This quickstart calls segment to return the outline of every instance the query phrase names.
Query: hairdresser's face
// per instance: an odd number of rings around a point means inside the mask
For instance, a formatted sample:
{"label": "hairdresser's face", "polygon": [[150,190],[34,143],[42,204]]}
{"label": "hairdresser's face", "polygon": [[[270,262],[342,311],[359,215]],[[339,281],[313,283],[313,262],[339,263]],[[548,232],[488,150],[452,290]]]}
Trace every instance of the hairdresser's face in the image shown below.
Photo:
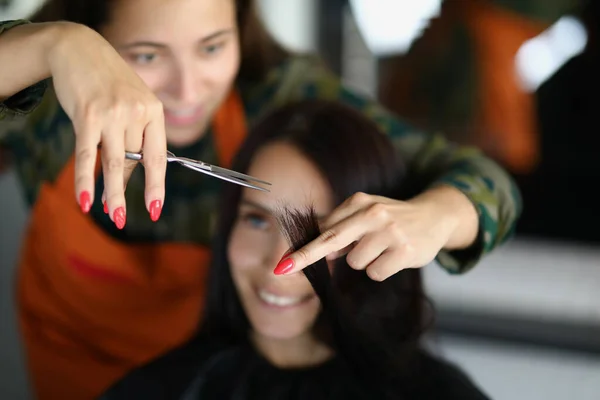
{"label": "hairdresser's face", "polygon": [[274,275],[273,270],[282,257],[290,247],[280,232],[273,212],[284,204],[289,206],[302,208],[312,204],[319,216],[328,215],[332,209],[332,196],[329,186],[314,165],[293,147],[285,144],[271,144],[258,152],[249,170],[249,174],[273,183],[271,193],[265,193],[250,189],[244,189],[238,215],[229,243],[228,254],[232,275],[243,306],[255,332],[264,337],[274,339],[292,339],[310,333],[319,310],[319,302],[309,282],[302,272],[281,276]]}
{"label": "hairdresser's face", "polygon": [[204,133],[212,117],[226,96],[238,71],[240,54],[237,32],[235,5],[234,0],[117,0],[111,10],[110,22],[102,29],[102,33],[161,100],[164,106],[168,143],[178,146],[185,146],[197,141]]}

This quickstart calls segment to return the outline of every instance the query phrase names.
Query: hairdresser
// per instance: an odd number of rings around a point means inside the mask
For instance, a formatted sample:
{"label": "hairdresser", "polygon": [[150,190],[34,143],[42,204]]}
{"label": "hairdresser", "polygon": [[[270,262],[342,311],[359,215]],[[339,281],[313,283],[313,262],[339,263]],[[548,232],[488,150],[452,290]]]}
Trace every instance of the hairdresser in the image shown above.
{"label": "hairdresser", "polygon": [[[2,122],[1,144],[15,151],[15,164],[32,211],[17,273],[18,315],[31,380],[37,399],[91,398],[131,369],[180,344],[193,334],[201,317],[203,293],[219,181],[176,166],[166,167],[165,153],[168,148],[176,154],[228,167],[249,126],[266,111],[292,100],[312,97],[338,99],[369,115],[392,138],[403,158],[410,163],[410,177],[420,188],[420,194],[406,202],[365,195],[354,196],[335,210],[324,223],[325,235],[282,261],[273,272],[277,274],[295,272],[327,254],[342,255],[355,245],[349,265],[368,269],[371,278],[381,280],[404,268],[421,267],[436,258],[450,273],[463,273],[510,236],[521,208],[518,190],[505,172],[476,150],[453,147],[440,136],[419,133],[371,101],[349,91],[313,57],[292,55],[277,45],[260,24],[251,0],[49,0],[31,21],[4,22],[0,27],[0,60],[0,89],[2,118],[21,117],[23,122],[17,130]],[[124,151],[143,152],[143,168],[124,158]],[[373,231],[390,240],[373,241]]]}

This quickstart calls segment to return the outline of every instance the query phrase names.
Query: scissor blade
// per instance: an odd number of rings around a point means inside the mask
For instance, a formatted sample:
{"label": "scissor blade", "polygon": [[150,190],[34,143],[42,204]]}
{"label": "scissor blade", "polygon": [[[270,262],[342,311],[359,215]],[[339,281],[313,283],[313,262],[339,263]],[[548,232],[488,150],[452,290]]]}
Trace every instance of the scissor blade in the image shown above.
{"label": "scissor blade", "polygon": [[266,192],[270,192],[269,190],[234,177],[226,175],[222,175],[222,174],[204,169],[189,163],[182,163],[182,165],[196,171],[201,172],[208,175],[233,183],[246,187]]}
{"label": "scissor blade", "polygon": [[176,157],[177,161],[184,165],[192,165],[197,168],[201,169],[205,171],[211,171],[212,169],[212,165],[205,163],[201,161],[195,160],[185,157]]}
{"label": "scissor blade", "polygon": [[[141,161],[143,159],[143,155],[141,153],[125,152],[125,158],[131,160],[137,161]],[[167,151],[167,162],[179,162],[179,159],[171,153]]]}
{"label": "scissor blade", "polygon": [[231,170],[206,163],[203,162],[182,157],[178,157],[179,162],[185,165],[189,165],[201,169],[205,171],[211,171],[215,173],[219,174],[223,176],[228,176],[236,178],[247,181],[251,181],[259,183],[266,185],[271,185],[271,183],[258,179],[254,177]]}
{"label": "scissor blade", "polygon": [[211,171],[219,173],[223,175],[229,175],[229,176],[248,181],[251,181],[271,186],[271,183],[261,180],[251,176],[234,171],[213,165],[214,166],[211,166]]}

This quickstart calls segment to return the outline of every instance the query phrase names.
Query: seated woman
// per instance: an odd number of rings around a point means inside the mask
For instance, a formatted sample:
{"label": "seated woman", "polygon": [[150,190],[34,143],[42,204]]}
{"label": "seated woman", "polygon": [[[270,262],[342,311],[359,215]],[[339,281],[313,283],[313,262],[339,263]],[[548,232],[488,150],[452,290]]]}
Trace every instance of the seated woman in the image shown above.
{"label": "seated woman", "polygon": [[[456,399],[487,399],[459,370],[427,353],[421,346],[421,337],[432,314],[423,292],[419,268],[404,270],[380,282],[370,279],[367,272],[350,268],[346,260],[353,252],[333,260],[321,260],[303,270],[281,275],[274,274],[274,268],[287,252],[298,249],[319,235],[319,221],[352,194],[360,202],[360,192],[401,199],[410,196],[414,188],[404,179],[405,169],[391,143],[372,122],[341,104],[317,101],[305,101],[284,107],[269,115],[258,124],[241,149],[233,168],[273,183],[270,194],[228,184],[221,204],[204,320],[197,336],[185,345],[130,373],[106,392],[103,400],[138,398],[147,399]],[[366,212],[364,218],[378,218],[375,209]],[[373,236],[385,248],[386,238]]]}

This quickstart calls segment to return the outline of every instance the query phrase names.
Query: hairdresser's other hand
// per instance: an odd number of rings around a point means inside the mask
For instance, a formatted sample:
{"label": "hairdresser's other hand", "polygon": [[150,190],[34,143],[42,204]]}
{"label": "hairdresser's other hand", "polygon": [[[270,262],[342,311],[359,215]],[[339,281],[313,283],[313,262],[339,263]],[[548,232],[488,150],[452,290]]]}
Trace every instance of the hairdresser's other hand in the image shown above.
{"label": "hairdresser's other hand", "polygon": [[371,279],[378,281],[384,280],[403,269],[422,267],[433,261],[439,251],[445,248],[449,250],[467,248],[475,241],[478,230],[478,217],[474,206],[460,191],[448,186],[442,186],[430,190],[409,201],[400,201],[361,193],[357,193],[335,209],[322,225],[322,234],[316,239],[297,251],[291,254],[279,263],[275,270],[275,274],[285,274],[299,271],[322,258],[333,259],[346,255],[347,264],[354,269],[365,270]]}
{"label": "hairdresser's other hand", "polygon": [[58,99],[73,123],[76,136],[75,155],[75,184],[76,196],[83,211],[88,212],[94,198],[94,171],[98,146],[101,144],[102,167],[105,181],[104,194],[110,217],[120,229],[125,225],[125,187],[136,165],[133,161],[125,160],[125,151],[136,152],[143,151],[146,180],[145,201],[152,218],[157,217],[150,211],[163,204],[166,166],[166,139],[162,104],[108,42],[94,31],[81,25],[66,23],[63,28],[63,33],[48,53],[48,61]]}

